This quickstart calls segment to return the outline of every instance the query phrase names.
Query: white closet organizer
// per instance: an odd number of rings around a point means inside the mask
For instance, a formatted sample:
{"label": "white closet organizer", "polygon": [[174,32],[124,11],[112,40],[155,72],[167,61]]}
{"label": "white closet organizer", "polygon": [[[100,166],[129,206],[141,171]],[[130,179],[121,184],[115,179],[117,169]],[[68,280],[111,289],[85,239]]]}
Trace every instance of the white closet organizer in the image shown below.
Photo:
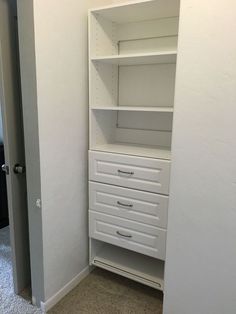
{"label": "white closet organizer", "polygon": [[174,98],[179,16],[179,0],[155,0],[153,1],[140,1],[94,9],[89,12],[89,90],[90,140],[89,163],[89,226],[90,248],[90,264],[104,268],[160,290],[164,290],[164,268],[166,241],[171,150],[172,122],[174,107]]}

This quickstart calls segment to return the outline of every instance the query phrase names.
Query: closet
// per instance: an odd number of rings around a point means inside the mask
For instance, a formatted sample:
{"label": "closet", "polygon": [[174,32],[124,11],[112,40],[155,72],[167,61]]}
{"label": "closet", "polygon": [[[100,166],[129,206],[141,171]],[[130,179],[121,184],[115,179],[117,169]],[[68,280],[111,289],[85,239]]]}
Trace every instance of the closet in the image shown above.
{"label": "closet", "polygon": [[171,145],[174,104],[175,78],[178,36],[179,0],[155,0],[153,1],[140,1],[94,9],[89,12],[89,129],[90,136],[89,153],[89,220],[90,264],[109,270],[160,290],[164,290],[164,274],[168,209],[169,182],[171,165]]}

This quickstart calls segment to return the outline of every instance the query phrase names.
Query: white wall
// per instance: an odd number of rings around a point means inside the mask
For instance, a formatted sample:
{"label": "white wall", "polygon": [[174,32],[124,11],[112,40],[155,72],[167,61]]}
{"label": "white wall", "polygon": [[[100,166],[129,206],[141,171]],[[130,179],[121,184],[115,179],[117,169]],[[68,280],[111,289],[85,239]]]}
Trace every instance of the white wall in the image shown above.
{"label": "white wall", "polygon": [[215,1],[193,0],[182,0],[176,94],[176,103],[174,121],[173,154],[173,161],[171,183],[167,251],[165,295],[164,314],[236,314],[236,308],[236,42],[235,38],[236,20],[236,0]]}
{"label": "white wall", "polygon": [[87,197],[87,160],[88,138],[88,100],[87,55],[87,11],[89,7],[111,3],[112,1],[93,0],[87,1],[69,0],[34,0],[34,21],[38,111],[41,183],[42,211],[42,227],[44,270],[44,290],[45,298],[41,301],[46,301],[50,298],[88,266]]}

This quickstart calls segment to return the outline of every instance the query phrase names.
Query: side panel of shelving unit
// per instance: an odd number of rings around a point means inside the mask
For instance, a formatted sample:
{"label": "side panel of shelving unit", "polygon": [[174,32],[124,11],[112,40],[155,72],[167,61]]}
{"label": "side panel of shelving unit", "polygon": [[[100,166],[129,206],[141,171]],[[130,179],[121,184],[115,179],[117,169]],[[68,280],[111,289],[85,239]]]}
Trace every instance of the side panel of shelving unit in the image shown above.
{"label": "side panel of shelving unit", "polygon": [[113,65],[105,64],[98,62],[90,62],[90,95],[89,100],[91,106],[117,106],[118,90],[118,65]]}
{"label": "side panel of shelving unit", "polygon": [[113,111],[106,111],[106,115],[104,112],[100,111],[96,111],[90,110],[90,149],[96,149],[96,146],[114,142],[116,135],[116,129],[117,113]]}
{"label": "side panel of shelving unit", "polygon": [[100,14],[91,12],[90,10],[89,15],[89,49],[90,59],[93,56],[101,56],[109,54],[112,55],[116,55],[118,52],[117,40],[116,36],[116,23],[102,17]]}
{"label": "side panel of shelving unit", "polygon": [[[111,142],[114,137],[114,130],[116,118],[116,114],[111,112],[104,117],[101,114],[92,112],[91,107],[92,105],[101,106],[115,106],[117,99],[117,92],[118,66],[114,65],[112,66],[91,61],[91,55],[101,55],[105,53],[117,54],[118,50],[115,38],[116,34],[115,31],[116,24],[98,15],[100,14],[95,14],[90,11],[89,16],[89,82],[89,148],[95,147],[96,144],[103,144],[109,142]],[[96,123],[98,119],[100,123]]]}

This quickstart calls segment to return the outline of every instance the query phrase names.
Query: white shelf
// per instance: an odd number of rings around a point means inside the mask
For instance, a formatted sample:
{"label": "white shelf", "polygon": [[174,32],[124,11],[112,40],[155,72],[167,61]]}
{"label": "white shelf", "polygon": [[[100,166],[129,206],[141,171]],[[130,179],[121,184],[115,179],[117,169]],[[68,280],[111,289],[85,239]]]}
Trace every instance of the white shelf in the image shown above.
{"label": "white shelf", "polygon": [[109,106],[97,107],[95,106],[90,108],[93,110],[104,110],[121,111],[133,111],[150,112],[160,112],[169,113],[173,113],[174,110],[173,107],[143,107],[125,106]]}
{"label": "white shelf", "polygon": [[134,280],[138,282],[142,283],[157,289],[163,291],[164,287],[164,262],[153,258],[124,249],[114,246],[106,244],[101,250],[94,258],[92,262],[93,265],[97,266]]}
{"label": "white shelf", "polygon": [[169,148],[165,147],[152,146],[144,145],[139,145],[127,143],[115,143],[111,144],[104,144],[98,145],[97,143],[96,147],[92,147],[91,150],[114,153],[125,154],[137,156],[141,156],[145,157],[162,159],[169,160],[171,159],[171,152]]}
{"label": "white shelf", "polygon": [[140,1],[130,3],[130,2],[125,3],[106,6],[100,8],[92,9],[91,12],[95,14],[98,14],[107,19],[116,23],[124,23],[135,22],[145,20],[150,20],[162,18],[179,15],[179,5],[180,0],[160,0],[156,1],[150,0],[146,0]]}
{"label": "white shelf", "polygon": [[91,60],[95,62],[100,62],[108,64],[121,65],[132,65],[153,64],[161,64],[172,63],[176,63],[177,53],[177,51],[163,51],[165,52],[153,53],[132,54],[122,55],[114,55],[106,56],[92,57]]}

